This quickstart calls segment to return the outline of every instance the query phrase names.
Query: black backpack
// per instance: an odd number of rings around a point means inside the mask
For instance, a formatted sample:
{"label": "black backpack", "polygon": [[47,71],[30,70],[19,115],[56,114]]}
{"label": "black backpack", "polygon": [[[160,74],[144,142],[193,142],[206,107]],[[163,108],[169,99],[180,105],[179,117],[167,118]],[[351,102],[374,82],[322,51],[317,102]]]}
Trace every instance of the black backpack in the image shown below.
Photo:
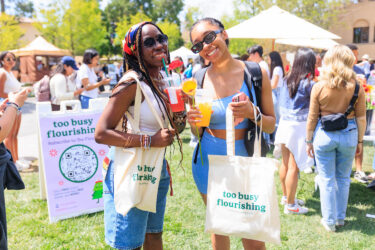
{"label": "black backpack", "polygon": [[[258,63],[246,61],[244,61],[247,71],[245,69],[245,74],[244,79],[247,87],[250,94],[251,83],[254,87],[255,94],[257,105],[262,113],[261,103],[262,77],[262,72],[260,67]],[[249,156],[253,155],[254,150],[253,146],[255,138],[255,124],[249,120],[248,130],[246,134],[245,143],[246,148]],[[199,88],[203,88],[203,83],[207,68],[203,68],[195,73],[193,77],[197,82]],[[262,137],[261,138],[261,156],[265,157],[268,151],[269,151],[269,147],[261,133]],[[254,103],[252,95],[250,95],[250,101]],[[197,153],[194,160],[194,164],[196,161]],[[260,128],[258,126],[258,133],[260,132]]]}

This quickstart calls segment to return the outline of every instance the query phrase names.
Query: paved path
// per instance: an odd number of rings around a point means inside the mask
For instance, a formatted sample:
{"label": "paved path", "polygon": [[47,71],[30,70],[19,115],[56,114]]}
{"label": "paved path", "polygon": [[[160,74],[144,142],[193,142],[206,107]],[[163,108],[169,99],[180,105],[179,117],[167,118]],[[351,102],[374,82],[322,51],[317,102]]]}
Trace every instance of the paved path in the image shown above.
{"label": "paved path", "polygon": [[33,98],[28,98],[23,107],[22,108],[22,118],[21,125],[18,137],[18,141],[19,155],[20,158],[25,157],[33,157],[38,158],[38,145],[37,128],[36,105],[36,100],[33,96]]}
{"label": "paved path", "polygon": [[[19,158],[28,157],[38,158],[38,146],[39,148],[38,141],[37,121],[36,110],[36,101],[35,97],[29,97],[22,108],[22,116],[21,125],[18,137]],[[109,96],[109,92],[104,92],[98,97],[105,97]]]}

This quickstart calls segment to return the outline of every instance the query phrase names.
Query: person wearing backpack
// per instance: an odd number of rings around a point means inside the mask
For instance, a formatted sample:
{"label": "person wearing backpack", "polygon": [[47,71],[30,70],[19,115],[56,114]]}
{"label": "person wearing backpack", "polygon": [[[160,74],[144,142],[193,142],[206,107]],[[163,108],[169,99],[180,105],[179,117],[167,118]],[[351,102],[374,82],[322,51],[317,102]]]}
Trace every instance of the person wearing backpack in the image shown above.
{"label": "person wearing backpack", "polygon": [[[200,120],[202,114],[197,107],[191,107],[188,113],[188,122],[190,123],[192,133],[201,138],[201,156],[197,145],[194,152],[192,166],[193,176],[197,187],[202,196],[204,203],[207,204],[207,187],[209,166],[208,165],[208,155],[226,155],[226,109],[228,106],[232,109],[235,119],[243,120],[235,126],[235,145],[236,155],[245,156],[249,156],[246,148],[244,139],[249,126],[254,126],[254,122],[258,124],[261,118],[263,121],[263,132],[272,133],[275,128],[275,116],[273,108],[271,85],[266,70],[261,70],[257,64],[249,62],[245,63],[241,61],[233,59],[228,49],[228,36],[221,22],[213,18],[204,18],[194,23],[190,31],[190,39],[193,44],[192,51],[211,63],[208,67],[197,72],[195,77],[203,73],[203,77],[199,77],[198,84],[211,93],[214,98],[212,109],[213,111],[210,123],[208,127],[203,128],[196,125]],[[230,249],[230,241],[228,236],[212,234],[211,239],[213,249]],[[247,239],[241,239],[245,249],[265,249],[265,242]],[[262,81],[256,84],[252,81],[254,76],[250,78],[247,73],[255,64],[260,73]],[[242,101],[236,102],[232,102],[232,98],[236,96],[240,92]],[[258,103],[259,109],[256,114],[253,111],[253,104]],[[255,93],[248,88],[254,86]]]}
{"label": "person wearing backpack", "polygon": [[86,89],[80,88],[76,89],[76,85],[74,79],[72,79],[73,75],[75,78],[75,70],[78,70],[78,68],[75,61],[72,57],[68,56],[64,56],[61,61],[56,67],[51,76],[50,82],[50,86],[51,100],[52,110],[55,111],[60,110],[60,102],[64,100],[70,100],[77,99],[80,94]]}
{"label": "person wearing backpack", "polygon": [[[0,54],[0,98],[8,98],[8,94],[12,92],[19,92],[21,89],[21,83],[16,79],[11,70],[15,66],[16,62],[16,57],[13,53],[8,51],[5,51]],[[12,129],[4,141],[5,146],[10,150],[14,163],[19,159],[18,154],[18,133],[20,128],[21,120],[21,113],[18,113]]]}

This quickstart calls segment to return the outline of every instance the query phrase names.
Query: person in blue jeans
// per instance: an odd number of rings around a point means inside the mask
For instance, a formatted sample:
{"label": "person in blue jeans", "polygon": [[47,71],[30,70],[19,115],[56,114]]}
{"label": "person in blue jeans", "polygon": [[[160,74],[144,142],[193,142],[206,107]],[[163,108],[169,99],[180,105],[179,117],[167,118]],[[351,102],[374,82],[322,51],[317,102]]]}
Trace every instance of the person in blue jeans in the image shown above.
{"label": "person in blue jeans", "polygon": [[309,113],[306,131],[306,148],[307,152],[311,157],[315,156],[316,164],[319,175],[319,183],[322,218],[321,223],[327,231],[335,231],[337,226],[339,227],[344,226],[348,201],[350,184],[350,177],[354,156],[360,154],[363,149],[363,139],[366,123],[366,112],[364,91],[362,86],[360,86],[357,101],[354,106],[354,110],[351,111],[347,117],[348,121],[348,126],[344,129],[332,131],[325,131],[322,127],[319,118],[327,115],[339,113],[345,113],[353,96],[356,84],[356,75],[352,69],[355,62],[355,57],[351,50],[345,46],[341,45],[337,45],[330,49],[326,53],[320,78],[318,83],[314,85],[311,93]]}
{"label": "person in blue jeans", "polygon": [[[158,189],[156,205],[156,213],[144,211],[134,207],[125,215],[118,213],[115,208],[115,199],[114,174],[115,170],[113,162],[117,159],[113,156],[114,147],[125,148],[141,148],[145,150],[152,148],[165,148],[173,143],[176,132],[171,111],[168,104],[168,100],[162,91],[166,86],[166,82],[162,78],[160,72],[163,66],[163,59],[169,62],[168,38],[156,25],[150,22],[142,22],[131,27],[125,36],[123,51],[124,51],[124,76],[116,86],[96,126],[95,137],[96,142],[112,146],[107,156],[110,160],[107,169],[104,169],[105,176],[103,188],[104,196],[104,218],[106,243],[112,247],[120,249],[163,249],[162,235],[166,200],[170,177],[167,170],[167,163],[164,158]],[[138,74],[140,83],[144,90],[143,96],[147,95],[150,101],[155,108],[157,114],[163,122],[166,128],[169,124],[173,129],[161,129],[144,96],[140,106],[139,117],[139,128],[143,134],[132,133],[131,124],[126,122],[125,113],[134,117],[135,113],[134,107],[137,85],[134,77],[129,79],[129,73],[133,75],[134,71]],[[115,129],[119,123],[123,125],[121,129]],[[182,155],[181,140],[178,139],[181,153]]]}

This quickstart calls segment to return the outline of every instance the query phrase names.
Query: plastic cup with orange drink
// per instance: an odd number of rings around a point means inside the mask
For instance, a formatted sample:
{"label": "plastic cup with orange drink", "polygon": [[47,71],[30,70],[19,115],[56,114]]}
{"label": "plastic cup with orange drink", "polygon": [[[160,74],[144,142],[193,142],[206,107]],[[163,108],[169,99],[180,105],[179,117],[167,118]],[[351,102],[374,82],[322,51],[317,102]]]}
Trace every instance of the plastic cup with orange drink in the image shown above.
{"label": "plastic cup with orange drink", "polygon": [[207,90],[203,89],[197,89],[195,93],[195,101],[196,105],[201,113],[202,117],[200,121],[196,123],[197,126],[202,127],[208,127],[209,125],[212,112],[212,107],[213,99],[209,92]]}

